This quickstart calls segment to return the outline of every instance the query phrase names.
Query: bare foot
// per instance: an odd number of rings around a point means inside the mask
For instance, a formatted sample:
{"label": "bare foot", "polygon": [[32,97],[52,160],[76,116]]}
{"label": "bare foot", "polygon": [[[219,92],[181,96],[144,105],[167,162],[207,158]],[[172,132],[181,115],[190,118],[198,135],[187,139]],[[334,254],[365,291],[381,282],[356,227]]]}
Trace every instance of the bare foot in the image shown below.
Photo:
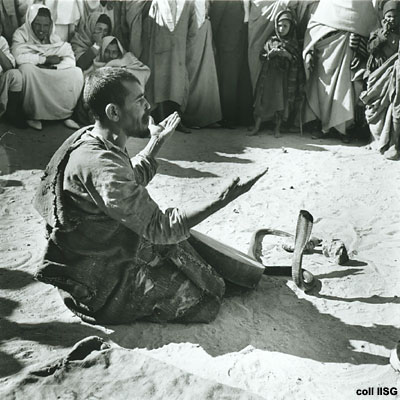
{"label": "bare foot", "polygon": [[246,135],[247,136],[256,136],[258,134],[259,130],[257,127],[255,127],[249,131]]}
{"label": "bare foot", "polygon": [[318,132],[314,132],[316,133],[312,134],[311,138],[314,140],[316,140],[325,138],[326,134],[324,132],[320,131]]}
{"label": "bare foot", "polygon": [[396,161],[400,159],[399,153],[397,149],[396,149],[394,145],[392,145],[384,154],[384,156],[386,159]]}
{"label": "bare foot", "polygon": [[191,130],[186,127],[186,126],[181,123],[183,122],[180,122],[176,129],[177,130],[186,134],[190,134],[191,132]]}
{"label": "bare foot", "polygon": [[298,133],[300,132],[300,128],[295,126],[292,126],[290,127],[286,130],[290,133]]}
{"label": "bare foot", "polygon": [[274,133],[274,137],[277,138],[283,137],[282,136],[279,130],[275,130]]}

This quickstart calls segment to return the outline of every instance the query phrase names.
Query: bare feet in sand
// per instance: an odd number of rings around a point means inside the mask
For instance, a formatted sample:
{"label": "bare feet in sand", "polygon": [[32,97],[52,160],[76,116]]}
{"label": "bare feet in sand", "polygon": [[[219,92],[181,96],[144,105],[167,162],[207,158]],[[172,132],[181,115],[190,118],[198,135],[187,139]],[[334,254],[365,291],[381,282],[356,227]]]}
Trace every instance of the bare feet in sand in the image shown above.
{"label": "bare feet in sand", "polygon": [[245,135],[250,136],[254,136],[258,135],[259,129],[256,127],[253,128],[249,127],[248,129],[248,133]]}
{"label": "bare feet in sand", "polygon": [[253,129],[249,128],[250,131],[249,132],[247,135],[248,136],[253,136],[257,135],[260,129],[261,124],[261,120],[260,118],[256,118],[255,123],[255,125]]}
{"label": "bare feet in sand", "polygon": [[400,159],[400,155],[399,152],[393,144],[386,152],[385,150],[384,156],[386,159],[396,161]]}

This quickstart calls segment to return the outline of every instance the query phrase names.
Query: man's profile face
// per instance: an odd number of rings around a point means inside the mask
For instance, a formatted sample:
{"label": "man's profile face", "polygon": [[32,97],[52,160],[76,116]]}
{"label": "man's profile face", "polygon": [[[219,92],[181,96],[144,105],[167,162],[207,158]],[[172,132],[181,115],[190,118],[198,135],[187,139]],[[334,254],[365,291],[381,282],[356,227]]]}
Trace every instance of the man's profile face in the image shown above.
{"label": "man's profile face", "polygon": [[117,43],[113,42],[115,43],[110,43],[107,47],[104,52],[103,62],[107,62],[106,63],[113,60],[121,58],[122,55],[119,48]]}
{"label": "man's profile face", "polygon": [[120,108],[120,125],[127,137],[136,137],[143,138],[149,136],[149,128],[148,130],[150,111],[150,106],[144,96],[144,89],[138,82],[127,81],[122,83],[129,93],[125,98],[124,106]]}
{"label": "man's profile face", "polygon": [[38,16],[40,15],[36,16],[31,25],[33,31],[37,38],[41,41],[49,37],[51,26],[52,23],[50,18],[47,16]]}

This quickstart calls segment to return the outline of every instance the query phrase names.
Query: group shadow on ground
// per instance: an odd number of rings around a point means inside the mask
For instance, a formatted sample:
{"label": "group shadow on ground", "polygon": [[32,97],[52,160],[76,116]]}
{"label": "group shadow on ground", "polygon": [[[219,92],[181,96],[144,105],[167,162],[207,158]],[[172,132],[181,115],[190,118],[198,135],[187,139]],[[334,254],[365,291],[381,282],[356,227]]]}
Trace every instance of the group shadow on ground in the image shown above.
{"label": "group shadow on ground", "polygon": [[[18,372],[26,365],[3,348],[3,346],[6,342],[14,340],[23,340],[30,341],[62,348],[69,348],[85,337],[94,335],[99,336],[106,337],[103,331],[79,322],[71,323],[55,321],[40,323],[18,323],[9,319],[12,313],[17,310],[20,304],[16,301],[5,297],[0,297],[0,379]],[[34,280],[32,275],[23,271],[0,268],[0,290],[17,290],[32,284]],[[28,362],[31,355],[29,351],[21,358]]]}
{"label": "group shadow on ground", "polygon": [[[224,299],[218,318],[210,324],[194,324],[190,326],[178,324],[162,324],[138,323],[127,326],[110,326],[114,331],[110,336],[113,341],[126,348],[144,347],[150,349],[158,348],[171,343],[197,343],[211,356],[218,356],[233,352],[237,352],[250,345],[261,350],[284,353],[320,362],[360,364],[375,364],[386,365],[388,361],[387,357],[360,351],[352,347],[351,341],[359,341],[374,344],[389,349],[393,348],[400,337],[400,329],[387,325],[364,326],[356,324],[349,324],[334,316],[320,311],[308,300],[297,296],[287,283],[287,279],[279,277],[264,277],[255,291],[245,291],[240,295]],[[330,301],[340,301],[348,303],[361,302],[374,305],[400,302],[398,298],[374,296],[363,298],[350,298],[322,295],[317,290],[309,295]],[[331,274],[316,276],[320,279],[345,276],[342,269]],[[360,269],[350,268],[346,276],[360,274]]]}
{"label": "group shadow on ground", "polygon": [[[239,351],[250,345],[257,349],[284,353],[321,362],[328,362],[357,364],[387,364],[387,357],[358,351],[351,346],[351,341],[363,341],[392,349],[400,336],[400,330],[392,326],[384,325],[364,326],[353,324],[348,324],[329,314],[320,312],[309,300],[300,297],[288,286],[285,278],[264,276],[256,290],[243,290],[224,299],[220,312],[216,320],[210,324],[160,324],[139,322],[128,325],[115,325],[107,327],[114,332],[108,335],[98,327],[76,322],[17,323],[8,318],[19,306],[18,302],[2,297],[0,303],[0,378],[16,373],[26,365],[1,347],[6,342],[19,339],[67,349],[85,337],[94,335],[110,339],[125,348],[142,348],[155,349],[171,343],[190,343],[199,344],[209,355],[216,356]],[[25,272],[2,269],[0,289],[20,289],[32,283],[33,276]],[[310,294],[328,300],[348,302],[363,302],[369,304],[399,303],[399,299],[375,296],[368,298],[344,298],[333,296],[324,296],[317,292]],[[341,268],[340,272],[316,276],[321,280],[339,276],[345,276]],[[346,276],[358,274],[360,269],[350,268]]]}
{"label": "group shadow on ground", "polygon": [[[179,177],[213,177],[212,173],[196,170],[196,168],[184,168],[178,165],[174,161],[217,163],[251,164],[252,160],[245,157],[246,148],[275,149],[290,148],[307,151],[326,151],[321,144],[337,144],[341,142],[336,139],[329,139],[323,142],[312,140],[308,133],[303,136],[296,134],[285,134],[279,139],[272,137],[264,131],[255,137],[247,137],[245,127],[234,130],[214,129],[207,129],[195,131],[189,136],[178,132],[166,143],[160,153],[160,157],[164,158],[164,168],[160,169],[161,174]],[[4,123],[0,123],[0,144],[9,164],[7,173],[12,173],[19,170],[44,169],[53,154],[64,141],[74,132],[66,128],[59,122],[48,122],[42,131],[38,132],[30,129],[16,129]],[[139,152],[147,143],[147,139],[131,139],[128,143],[128,149],[131,156]]]}

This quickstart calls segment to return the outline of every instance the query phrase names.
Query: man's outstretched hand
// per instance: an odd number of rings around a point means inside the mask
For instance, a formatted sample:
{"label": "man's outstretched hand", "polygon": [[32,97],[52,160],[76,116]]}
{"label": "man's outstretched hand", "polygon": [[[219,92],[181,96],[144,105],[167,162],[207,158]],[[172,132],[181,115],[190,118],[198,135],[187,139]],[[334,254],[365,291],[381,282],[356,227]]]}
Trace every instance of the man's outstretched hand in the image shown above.
{"label": "man's outstretched hand", "polygon": [[265,175],[269,168],[267,168],[248,180],[242,182],[239,178],[234,179],[228,187],[222,191],[218,198],[195,208],[186,209],[187,224],[189,228],[195,226],[214,213],[222,208],[243,194],[249,191],[260,178]]}
{"label": "man's outstretched hand", "polygon": [[227,188],[223,190],[219,197],[220,200],[225,203],[225,205],[236,199],[236,198],[249,191],[253,186],[261,177],[265,175],[269,168],[266,169],[246,181],[242,182],[239,177],[235,178],[232,182]]}
{"label": "man's outstretched hand", "polygon": [[151,136],[156,138],[163,143],[171,137],[175,131],[176,128],[180,122],[180,117],[178,112],[174,112],[157,125],[150,123],[149,128]]}

